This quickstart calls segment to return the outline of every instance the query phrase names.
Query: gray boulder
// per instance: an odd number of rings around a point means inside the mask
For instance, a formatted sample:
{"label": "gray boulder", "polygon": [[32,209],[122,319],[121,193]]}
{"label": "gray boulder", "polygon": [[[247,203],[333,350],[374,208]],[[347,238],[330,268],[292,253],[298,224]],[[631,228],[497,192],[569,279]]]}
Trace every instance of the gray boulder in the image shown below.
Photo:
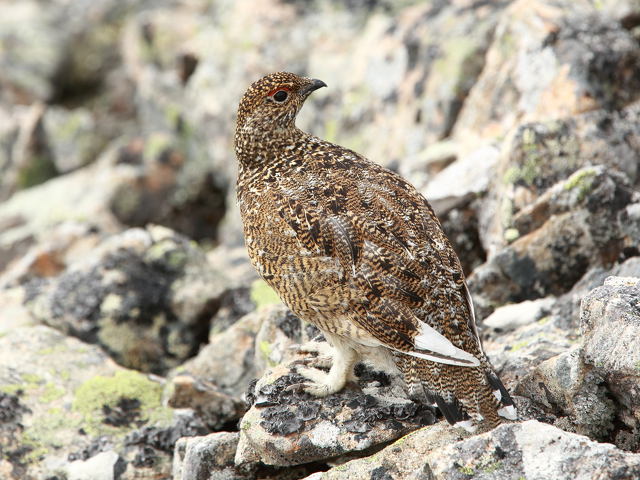
{"label": "gray boulder", "polygon": [[28,302],[35,317],[41,322],[78,337],[87,342],[101,344],[120,364],[150,372],[162,373],[194,354],[207,337],[210,319],[216,311],[224,288],[224,276],[209,266],[203,252],[185,238],[163,227],[151,226],[146,229],[133,229],[106,239],[89,255],[71,266],[61,275],[48,280],[33,281],[29,286]]}
{"label": "gray boulder", "polygon": [[465,480],[470,478],[486,480],[522,479],[533,480],[577,480],[608,479],[632,480],[640,476],[640,455],[623,452],[612,445],[594,442],[583,436],[565,432],[555,427],[532,420],[522,423],[505,424],[487,433],[456,441],[447,432],[429,427],[417,431],[397,441],[372,457],[350,461],[326,472],[313,474],[304,480],[360,480],[401,478],[408,480]]}

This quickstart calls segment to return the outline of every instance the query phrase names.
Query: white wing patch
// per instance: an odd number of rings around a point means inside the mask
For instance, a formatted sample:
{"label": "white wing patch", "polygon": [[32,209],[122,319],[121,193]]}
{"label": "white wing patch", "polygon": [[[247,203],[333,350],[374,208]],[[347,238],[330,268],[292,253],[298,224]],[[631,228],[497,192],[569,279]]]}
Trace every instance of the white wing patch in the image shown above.
{"label": "white wing patch", "polygon": [[436,362],[445,364],[470,367],[475,367],[480,365],[480,361],[474,356],[455,346],[444,336],[424,322],[420,322],[420,329],[419,333],[414,339],[415,351],[404,353]]}

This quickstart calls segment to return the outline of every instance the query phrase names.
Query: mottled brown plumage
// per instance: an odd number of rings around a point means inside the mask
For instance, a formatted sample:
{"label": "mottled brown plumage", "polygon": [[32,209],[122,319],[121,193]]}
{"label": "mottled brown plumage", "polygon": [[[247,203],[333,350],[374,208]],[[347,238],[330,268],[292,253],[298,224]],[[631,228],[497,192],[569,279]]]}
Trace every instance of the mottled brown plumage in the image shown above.
{"label": "mottled brown plumage", "polygon": [[326,84],[320,81],[282,72],[269,75],[251,85],[239,105],[235,144],[239,167],[237,189],[247,248],[254,267],[294,313],[319,327],[336,350],[329,373],[304,368],[301,373],[312,381],[304,388],[314,395],[326,395],[342,389],[356,360],[375,348],[403,373],[410,392],[437,405],[450,423],[460,422],[465,427],[482,420],[492,427],[500,422],[499,414],[511,418],[516,414],[512,402],[482,350],[476,330],[472,304],[459,261],[428,202],[406,180],[350,150],[309,135],[295,127],[295,117],[310,93]]}

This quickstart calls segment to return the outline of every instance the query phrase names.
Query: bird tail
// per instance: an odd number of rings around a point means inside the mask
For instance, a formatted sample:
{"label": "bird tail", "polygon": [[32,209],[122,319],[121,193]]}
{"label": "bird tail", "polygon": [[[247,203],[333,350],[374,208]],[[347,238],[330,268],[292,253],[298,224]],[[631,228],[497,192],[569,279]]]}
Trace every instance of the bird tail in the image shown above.
{"label": "bird tail", "polygon": [[400,354],[395,356],[396,365],[403,374],[410,396],[418,401],[425,402],[438,408],[449,423],[472,432],[476,429],[477,423],[482,422],[491,428],[498,426],[504,419],[516,420],[517,416],[513,400],[500,380],[490,367],[483,365],[474,368],[439,364],[426,360]]}

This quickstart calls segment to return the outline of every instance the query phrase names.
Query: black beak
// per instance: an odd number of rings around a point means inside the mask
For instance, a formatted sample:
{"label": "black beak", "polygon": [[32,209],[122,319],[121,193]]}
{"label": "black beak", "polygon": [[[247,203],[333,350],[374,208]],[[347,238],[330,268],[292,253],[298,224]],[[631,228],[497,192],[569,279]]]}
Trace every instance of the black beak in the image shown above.
{"label": "black beak", "polygon": [[327,85],[323,81],[316,79],[311,79],[311,82],[302,88],[299,93],[304,96],[309,94],[318,89],[323,87],[327,87]]}

